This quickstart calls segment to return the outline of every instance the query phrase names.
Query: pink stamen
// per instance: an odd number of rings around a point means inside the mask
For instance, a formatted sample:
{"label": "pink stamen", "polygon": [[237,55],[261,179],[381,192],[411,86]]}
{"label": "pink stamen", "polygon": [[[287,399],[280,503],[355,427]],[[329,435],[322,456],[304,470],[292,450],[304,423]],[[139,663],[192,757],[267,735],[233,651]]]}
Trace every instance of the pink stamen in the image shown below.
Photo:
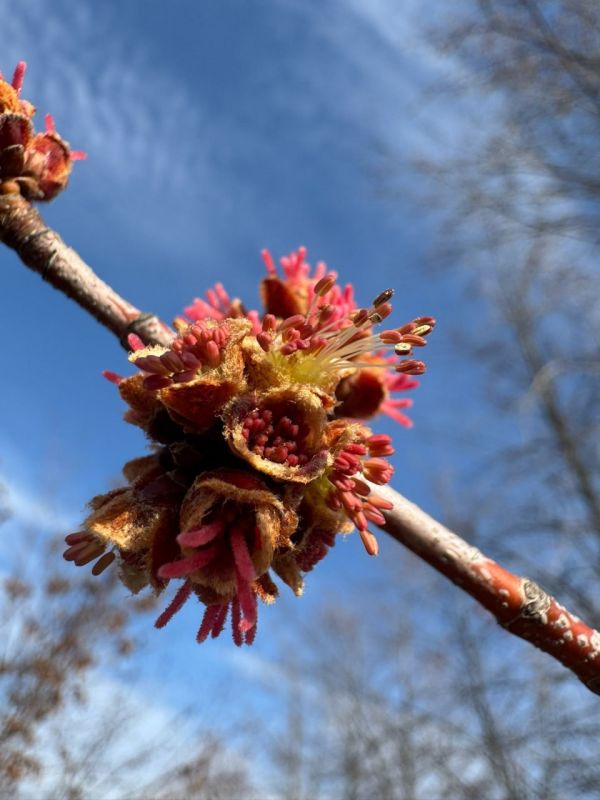
{"label": "pink stamen", "polygon": [[213,341],[208,341],[205,348],[208,362],[212,366],[218,366],[221,360],[221,356],[219,348],[217,344]]}
{"label": "pink stamen", "polygon": [[180,545],[187,547],[198,547],[207,544],[224,531],[224,523],[220,521],[216,521],[205,525],[198,529],[185,531],[181,533],[177,536],[177,540]]}
{"label": "pink stamen", "polygon": [[[391,444],[391,437],[384,435],[372,435],[367,441],[369,449],[369,454],[372,456],[386,456],[394,454],[394,449]],[[394,407],[404,407],[411,404],[411,400],[400,400],[396,401],[387,401]]]}
{"label": "pink stamen", "polygon": [[287,318],[280,323],[279,327],[279,331],[282,332],[289,329],[294,328],[304,323],[304,315],[298,314]]}
{"label": "pink stamen", "polygon": [[352,443],[347,445],[344,449],[345,452],[355,455],[363,456],[367,454],[367,448],[364,444]]}
{"label": "pink stamen", "polygon": [[237,593],[242,613],[242,618],[239,623],[239,627],[242,632],[248,631],[256,624],[257,618],[257,602],[255,593],[253,592],[249,583],[236,570]]}
{"label": "pink stamen", "polygon": [[378,525],[384,525],[386,521],[384,516],[380,512],[365,505],[364,510],[364,515],[369,521],[373,522]]}
{"label": "pink stamen", "polygon": [[20,94],[22,87],[27,66],[26,61],[20,61],[17,65],[13,74],[11,85],[19,95]]}
{"label": "pink stamen", "polygon": [[53,117],[49,112],[45,116],[45,128],[47,133],[54,134],[56,131],[55,122]]}
{"label": "pink stamen", "polygon": [[267,333],[272,333],[276,330],[277,326],[277,321],[276,317],[272,314],[266,314],[262,321],[262,330]]}
{"label": "pink stamen", "polygon": [[242,578],[246,581],[250,582],[256,579],[256,572],[250,556],[243,532],[238,528],[234,528],[231,533],[231,545],[237,570]]}
{"label": "pink stamen", "polygon": [[215,604],[206,607],[196,638],[196,640],[199,644],[205,641],[211,631],[212,631],[215,621],[218,617],[221,611],[222,606]]}
{"label": "pink stamen", "polygon": [[367,520],[362,510],[362,501],[361,504],[361,510],[355,512],[352,516],[354,523],[359,531],[365,531],[368,526]]}
{"label": "pink stamen", "polygon": [[412,360],[402,361],[395,366],[395,372],[411,375],[421,375],[425,373],[426,369],[426,365],[422,361]]}
{"label": "pink stamen", "polygon": [[405,374],[397,373],[399,374],[386,373],[386,384],[389,391],[404,391],[413,389],[419,387],[419,381]]}
{"label": "pink stamen", "polygon": [[145,344],[140,337],[133,333],[130,333],[127,338],[128,344],[132,351],[138,351],[145,348]]}
{"label": "pink stamen", "polygon": [[165,564],[158,570],[158,576],[165,579],[177,578],[186,576],[195,571],[202,568],[212,561],[216,554],[216,548],[212,547],[195,554],[185,559]]}
{"label": "pink stamen", "polygon": [[407,428],[411,428],[413,425],[413,421],[408,416],[398,411],[388,400],[381,405],[381,412],[386,414],[396,422]]}
{"label": "pink stamen", "polygon": [[242,633],[240,629],[240,621],[241,615],[240,604],[237,594],[232,601],[232,632],[234,644],[239,647],[243,642]]}
{"label": "pink stamen", "polygon": [[211,637],[216,638],[220,635],[225,625],[229,609],[229,603],[225,603],[220,606],[220,612],[216,615],[211,632]]}
{"label": "pink stamen", "polygon": [[253,627],[246,631],[244,637],[245,644],[249,646],[252,645],[255,639],[257,630],[257,623]]}
{"label": "pink stamen", "polygon": [[373,534],[366,530],[360,530],[359,533],[364,546],[367,553],[372,556],[378,555],[379,549],[377,540]]}
{"label": "pink stamen", "polygon": [[366,478],[372,482],[381,485],[388,483],[392,476],[394,471],[393,467],[385,460],[378,458],[372,458],[364,462],[363,467],[363,471]]}
{"label": "pink stamen", "polygon": [[103,377],[113,384],[118,385],[124,378],[118,374],[108,370],[104,370],[102,373]]}
{"label": "pink stamen", "polygon": [[160,614],[155,623],[155,627],[160,629],[165,626],[182,607],[189,597],[192,591],[192,584],[187,580],[180,588],[167,608]]}
{"label": "pink stamen", "polygon": [[266,249],[261,250],[261,255],[266,267],[267,273],[271,276],[276,276],[277,272],[271,253]]}
{"label": "pink stamen", "polygon": [[265,352],[269,352],[273,339],[269,333],[263,332],[259,332],[256,337],[258,343]]}
{"label": "pink stamen", "polygon": [[393,503],[373,493],[371,493],[368,498],[368,501],[370,505],[380,509],[387,510],[393,509]]}

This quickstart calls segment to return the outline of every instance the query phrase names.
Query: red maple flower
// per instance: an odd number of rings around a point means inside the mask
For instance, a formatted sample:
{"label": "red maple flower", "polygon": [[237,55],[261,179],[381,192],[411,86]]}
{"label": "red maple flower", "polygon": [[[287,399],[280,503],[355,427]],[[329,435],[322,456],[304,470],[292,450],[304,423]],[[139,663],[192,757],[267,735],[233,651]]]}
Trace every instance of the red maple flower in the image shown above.
{"label": "red maple flower", "polygon": [[312,271],[304,247],[281,260],[283,276],[279,275],[267,250],[263,254],[268,273],[261,286],[266,313],[248,312],[218,284],[186,309],[186,317],[176,320],[177,334],[168,346],[146,347],[132,336],[130,360],[140,371],[127,379],[106,372],[129,407],[125,419],[143,429],[155,447],[154,455],[127,463],[124,470],[129,485],[95,498],[83,531],[68,536],[65,557],[80,566],[95,560],[92,570],[97,575],[116,559],[122,581],[135,592],[146,586],[161,593],[171,581],[182,581],[174,598],[155,623],[162,628],[192,595],[206,606],[197,635],[198,642],[220,635],[230,614],[234,643],[251,644],[256,634],[258,600],[273,603],[278,591],[273,576],[278,577],[298,595],[303,591],[304,576],[333,548],[336,536],[357,529],[368,554],[377,555],[379,545],[369,526],[382,525],[388,504],[372,487],[388,483],[394,471],[387,459],[394,451],[389,436],[373,433],[363,421],[385,412],[404,425],[407,421],[400,411],[408,402],[391,398],[390,393],[415,388],[412,376],[424,372],[424,363],[411,358],[414,348],[424,347],[436,321],[422,316],[407,324],[377,332],[378,326],[391,315],[392,289],[380,293],[367,308],[357,308],[351,285],[341,287],[323,262]]}
{"label": "red maple flower", "polygon": [[0,194],[19,193],[29,200],[47,201],[52,199],[67,186],[73,162],[87,157],[84,152],[71,150],[70,146],[56,131],[53,117],[48,113],[45,118],[45,130],[39,133],[35,132],[32,121],[36,108],[29,102],[20,97],[27,64],[23,61],[17,65],[10,83],[4,80],[0,72]]}

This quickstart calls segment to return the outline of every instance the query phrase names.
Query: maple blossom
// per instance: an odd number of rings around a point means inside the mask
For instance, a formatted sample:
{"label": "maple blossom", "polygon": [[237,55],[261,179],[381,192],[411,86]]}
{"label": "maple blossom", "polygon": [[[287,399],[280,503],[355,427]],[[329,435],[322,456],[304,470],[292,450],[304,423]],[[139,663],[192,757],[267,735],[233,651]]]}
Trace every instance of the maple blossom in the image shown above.
{"label": "maple blossom", "polygon": [[36,133],[32,120],[37,108],[21,97],[26,67],[26,63],[22,61],[17,65],[10,83],[4,80],[0,72],[0,194],[18,193],[29,200],[50,201],[67,186],[73,162],[87,157],[82,151],[73,151],[67,142],[58,135],[52,115],[45,114],[45,131]]}
{"label": "maple blossom", "polygon": [[168,345],[146,347],[136,335],[129,336],[131,363],[139,370],[129,378],[106,372],[129,407],[124,418],[144,431],[152,443],[153,453],[124,465],[127,486],[94,498],[83,530],[68,536],[65,557],[80,566],[95,561],[92,572],[97,575],[117,560],[121,581],[135,593],[147,586],[161,593],[170,581],[182,581],[174,597],[155,624],[162,628],[192,595],[206,606],[196,640],[219,636],[230,614],[234,642],[251,644],[256,634],[258,600],[273,603],[278,593],[274,575],[300,596],[306,574],[328,553],[338,535],[357,529],[367,553],[376,555],[379,544],[369,526],[384,524],[383,511],[392,507],[370,487],[389,483],[394,470],[386,458],[394,452],[389,435],[373,434],[364,419],[386,412],[406,424],[389,392],[415,388],[414,375],[424,372],[423,362],[411,358],[414,348],[423,347],[435,323],[431,317],[420,317],[407,324],[377,332],[376,328],[391,314],[392,289],[380,293],[368,308],[358,308],[351,285],[341,287],[322,261],[313,272],[302,248],[281,260],[280,276],[268,251],[262,253],[268,272],[260,287],[265,312],[248,311],[219,284],[194,301],[175,322],[177,333]]}

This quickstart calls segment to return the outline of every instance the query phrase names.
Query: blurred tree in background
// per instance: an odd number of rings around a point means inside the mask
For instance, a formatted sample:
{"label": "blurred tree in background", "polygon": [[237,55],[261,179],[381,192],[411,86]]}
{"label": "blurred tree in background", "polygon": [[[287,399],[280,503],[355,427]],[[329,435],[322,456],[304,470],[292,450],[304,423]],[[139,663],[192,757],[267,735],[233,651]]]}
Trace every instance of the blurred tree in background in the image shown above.
{"label": "blurred tree in background", "polygon": [[[486,517],[477,524],[478,534],[502,557],[528,558],[547,573],[538,577],[597,624],[600,611],[592,590],[600,572],[600,349],[600,277],[597,234],[600,214],[600,16],[597,4],[583,0],[543,3],[530,0],[474,1],[457,4],[430,34],[438,46],[459,62],[459,79],[449,91],[473,112],[469,125],[461,128],[457,146],[421,163],[434,183],[446,223],[435,252],[447,269],[463,269],[481,298],[483,313],[470,335],[489,390],[490,409],[505,426],[504,445],[495,449],[485,465],[486,483],[494,487],[483,502]],[[468,502],[469,514],[478,503]]]}
{"label": "blurred tree in background", "polygon": [[[17,796],[20,783],[43,773],[43,760],[39,755],[38,729],[62,710],[72,700],[83,701],[86,677],[102,658],[101,651],[113,646],[122,654],[129,651],[131,643],[124,633],[125,615],[114,601],[109,590],[91,579],[70,581],[62,573],[46,573],[41,580],[18,570],[16,574],[3,580],[0,598],[0,617],[2,621],[3,641],[0,663],[0,696],[3,702],[0,711],[0,789],[4,796]],[[48,557],[56,560],[56,549]]]}
{"label": "blurred tree in background", "polygon": [[600,727],[593,705],[574,707],[571,683],[559,680],[561,674],[545,668],[545,660],[532,650],[518,669],[506,650],[499,655],[493,650],[502,634],[489,626],[489,620],[465,620],[464,611],[452,610],[446,635],[428,640],[399,608],[409,609],[416,596],[428,596],[426,580],[408,578],[399,592],[390,584],[386,599],[362,604],[362,615],[337,603],[322,610],[320,618],[307,621],[301,654],[290,658],[290,642],[283,650],[279,691],[288,711],[287,728],[276,728],[272,735],[278,778],[275,796],[291,800],[309,800],[316,797],[359,800],[378,797],[387,800],[553,800],[596,797],[600,774],[597,745]]}

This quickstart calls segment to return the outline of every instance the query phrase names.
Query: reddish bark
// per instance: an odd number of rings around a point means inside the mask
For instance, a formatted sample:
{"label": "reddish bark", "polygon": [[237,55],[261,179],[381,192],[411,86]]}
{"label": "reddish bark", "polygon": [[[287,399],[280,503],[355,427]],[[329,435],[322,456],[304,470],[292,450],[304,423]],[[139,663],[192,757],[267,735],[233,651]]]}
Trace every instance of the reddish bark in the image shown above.
{"label": "reddish bark", "polygon": [[386,518],[384,530],[469,594],[494,615],[499,624],[511,633],[524,639],[555,658],[574,673],[591,691],[600,694],[600,633],[583,622],[547,593],[533,580],[513,574],[485,555],[389,487],[375,487],[378,493],[394,504],[394,510],[382,512]]}

